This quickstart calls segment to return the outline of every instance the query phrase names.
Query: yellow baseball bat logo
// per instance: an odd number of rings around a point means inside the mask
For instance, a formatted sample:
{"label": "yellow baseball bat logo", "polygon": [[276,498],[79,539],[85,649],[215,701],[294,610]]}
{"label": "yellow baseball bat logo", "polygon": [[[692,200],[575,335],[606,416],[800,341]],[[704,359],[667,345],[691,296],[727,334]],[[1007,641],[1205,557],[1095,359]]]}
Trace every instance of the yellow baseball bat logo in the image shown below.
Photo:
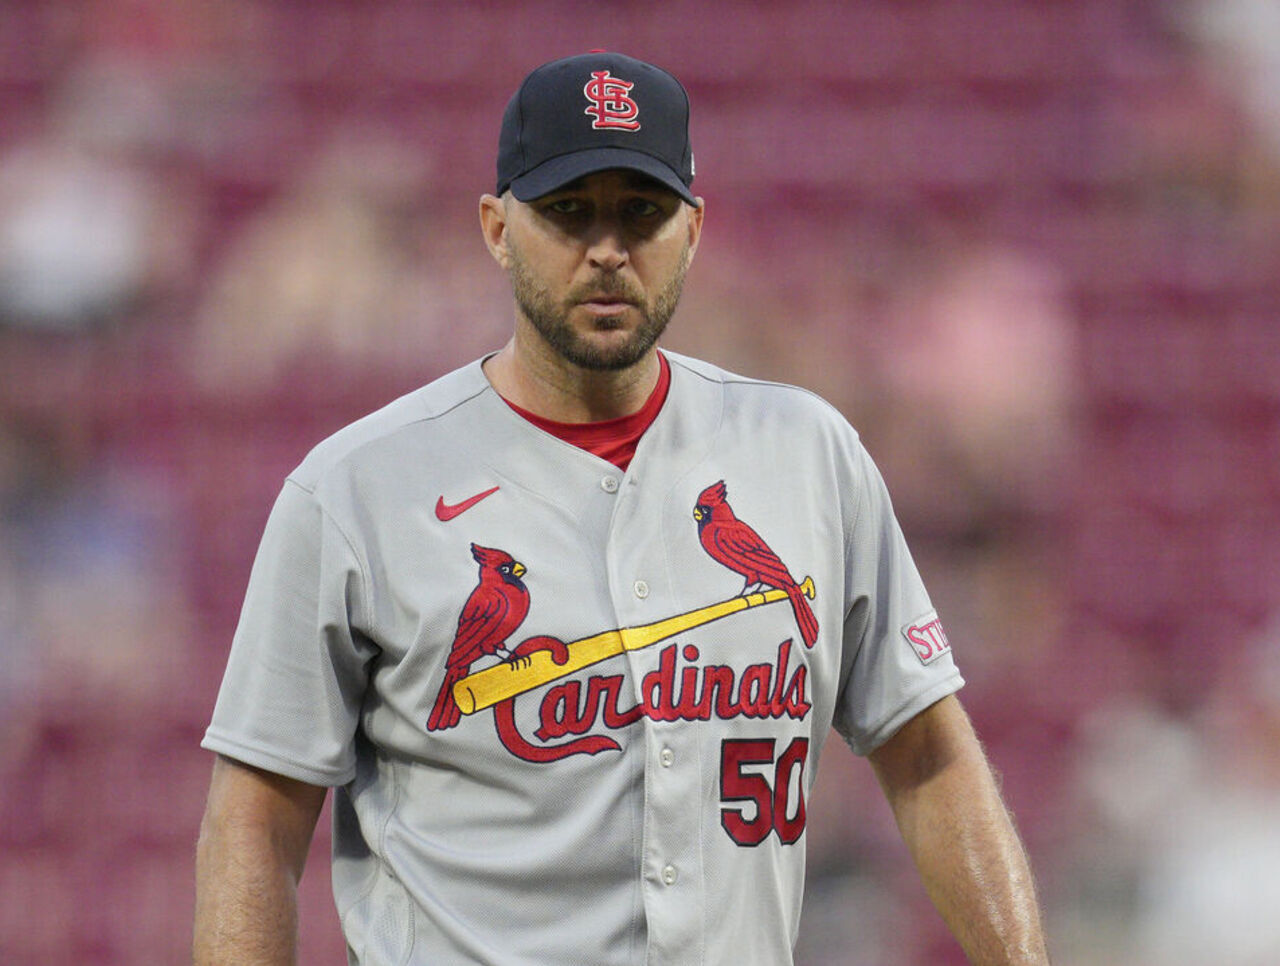
{"label": "yellow baseball bat logo", "polygon": [[[613,629],[568,643],[568,660],[563,664],[556,664],[548,651],[536,651],[525,657],[489,667],[469,675],[454,685],[453,694],[460,711],[469,715],[623,653],[647,647],[681,633],[744,610],[788,599],[787,591],[771,589],[766,591],[739,596],[642,626]],[[812,577],[805,577],[799,588],[806,598],[812,599],[816,596]]]}

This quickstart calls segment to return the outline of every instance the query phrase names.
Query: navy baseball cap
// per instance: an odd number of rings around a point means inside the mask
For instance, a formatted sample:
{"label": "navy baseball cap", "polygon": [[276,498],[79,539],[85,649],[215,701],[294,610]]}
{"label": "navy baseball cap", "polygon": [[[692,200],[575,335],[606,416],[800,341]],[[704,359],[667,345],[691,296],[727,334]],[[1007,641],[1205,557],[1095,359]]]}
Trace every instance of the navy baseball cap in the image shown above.
{"label": "navy baseball cap", "polygon": [[689,136],[689,102],[687,92],[675,77],[665,70],[619,53],[594,52],[546,63],[529,74],[509,102],[503,116],[497,159],[497,195],[509,188],[518,200],[529,202],[588,174],[613,168],[639,171],[668,187],[690,204],[697,204],[690,188],[694,175],[694,161]]}

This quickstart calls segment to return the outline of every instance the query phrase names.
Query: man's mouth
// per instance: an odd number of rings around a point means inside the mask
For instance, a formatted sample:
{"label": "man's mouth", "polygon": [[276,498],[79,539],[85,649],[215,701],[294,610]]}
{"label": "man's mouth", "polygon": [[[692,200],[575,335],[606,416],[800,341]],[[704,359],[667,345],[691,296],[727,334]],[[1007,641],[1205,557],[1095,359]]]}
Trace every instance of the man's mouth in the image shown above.
{"label": "man's mouth", "polygon": [[594,295],[581,300],[579,304],[594,313],[603,315],[618,314],[631,307],[633,303],[624,297],[611,295]]}

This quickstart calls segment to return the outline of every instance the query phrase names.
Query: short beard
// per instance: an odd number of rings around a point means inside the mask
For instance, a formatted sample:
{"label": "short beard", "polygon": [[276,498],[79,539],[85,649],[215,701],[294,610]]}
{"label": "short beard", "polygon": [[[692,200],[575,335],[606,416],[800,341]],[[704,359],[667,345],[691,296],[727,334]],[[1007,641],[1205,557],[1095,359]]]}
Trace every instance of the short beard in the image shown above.
{"label": "short beard", "polygon": [[[603,275],[588,284],[575,288],[562,303],[557,304],[547,289],[534,278],[520,254],[508,241],[509,269],[516,305],[548,345],[564,360],[583,369],[595,371],[615,371],[627,369],[642,360],[654,346],[666,328],[679,302],[690,260],[689,245],[685,244],[677,268],[649,306],[641,294],[614,275]],[[568,315],[580,299],[590,294],[604,294],[626,299],[641,316],[641,323],[626,342],[613,348],[598,347],[574,331],[568,322]],[[611,328],[610,319],[598,321],[597,329]]]}

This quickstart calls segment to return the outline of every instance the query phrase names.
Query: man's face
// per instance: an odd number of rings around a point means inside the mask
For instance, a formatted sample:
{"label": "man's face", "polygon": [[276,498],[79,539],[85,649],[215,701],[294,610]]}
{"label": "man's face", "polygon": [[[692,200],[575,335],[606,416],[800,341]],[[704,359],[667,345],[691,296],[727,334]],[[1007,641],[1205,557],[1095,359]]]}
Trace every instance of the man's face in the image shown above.
{"label": "man's face", "polygon": [[557,191],[527,203],[505,196],[506,230],[501,256],[510,274],[519,315],[558,357],[587,370],[615,370],[630,367],[646,356],[664,330],[679,300],[686,272],[696,246],[701,223],[701,209],[693,209],[667,188],[637,173],[618,170],[591,174]]}

